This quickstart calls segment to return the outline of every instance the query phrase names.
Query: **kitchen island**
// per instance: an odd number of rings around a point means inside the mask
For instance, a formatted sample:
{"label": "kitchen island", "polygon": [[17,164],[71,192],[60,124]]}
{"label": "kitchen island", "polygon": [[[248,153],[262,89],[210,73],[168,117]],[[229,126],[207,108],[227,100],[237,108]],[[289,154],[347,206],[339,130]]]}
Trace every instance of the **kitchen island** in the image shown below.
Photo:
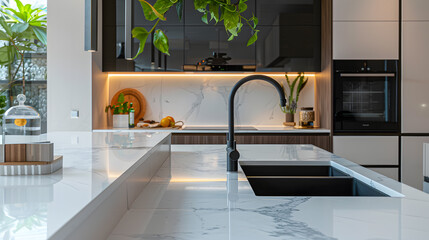
{"label": "kitchen island", "polygon": [[169,133],[103,133],[81,132],[61,132],[42,135],[40,141],[50,141],[54,143],[55,155],[63,155],[63,168],[49,175],[29,176],[0,176],[0,240],[12,240],[29,239],[34,240],[57,239],[78,239],[82,240],[105,239],[152,177],[170,156],[170,145],[171,137]]}
{"label": "kitchen island", "polygon": [[109,240],[153,239],[188,239],[209,240],[228,239],[232,240],[257,239],[348,239],[429,239],[429,195],[406,185],[400,183],[311,145],[238,145],[242,161],[301,161],[305,162],[328,161],[334,163],[343,171],[375,188],[386,193],[391,197],[266,197],[256,196],[241,169],[236,173],[226,173],[226,157],[224,145],[173,145],[171,161],[166,161],[152,181],[143,191],[110,235]]}

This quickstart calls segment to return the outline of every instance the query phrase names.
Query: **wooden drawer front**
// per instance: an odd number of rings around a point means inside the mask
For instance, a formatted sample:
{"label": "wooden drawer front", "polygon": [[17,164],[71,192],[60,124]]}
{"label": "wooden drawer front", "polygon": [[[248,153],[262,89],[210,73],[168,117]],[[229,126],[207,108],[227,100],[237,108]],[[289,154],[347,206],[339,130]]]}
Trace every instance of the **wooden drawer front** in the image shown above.
{"label": "wooden drawer front", "polygon": [[[237,134],[235,137],[238,144],[312,144],[328,151],[332,150],[331,146],[330,137],[329,135],[295,135],[273,134]],[[172,144],[226,144],[226,134],[188,134],[173,134],[172,139]]]}

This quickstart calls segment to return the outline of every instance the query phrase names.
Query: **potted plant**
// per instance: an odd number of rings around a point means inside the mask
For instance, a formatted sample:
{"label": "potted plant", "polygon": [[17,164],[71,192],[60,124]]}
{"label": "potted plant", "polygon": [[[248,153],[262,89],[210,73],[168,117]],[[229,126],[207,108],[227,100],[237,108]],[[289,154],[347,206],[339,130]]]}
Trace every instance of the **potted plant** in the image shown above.
{"label": "potted plant", "polygon": [[299,96],[301,92],[306,85],[308,81],[308,76],[306,79],[304,73],[299,72],[296,78],[292,81],[290,81],[288,76],[286,72],[285,77],[286,81],[289,91],[290,92],[286,92],[285,84],[282,82],[281,84],[285,93],[287,97],[287,104],[285,108],[282,108],[282,110],[286,115],[286,120],[285,125],[289,126],[293,126],[295,125],[294,118],[294,114],[296,113]]}
{"label": "potted plant", "polygon": [[119,93],[117,104],[112,106],[113,105],[110,105],[106,106],[105,110],[106,114],[110,109],[113,115],[113,128],[127,128],[129,127],[129,123],[128,119],[129,109],[128,102],[125,102],[125,98],[123,93],[121,93],[120,95]]}

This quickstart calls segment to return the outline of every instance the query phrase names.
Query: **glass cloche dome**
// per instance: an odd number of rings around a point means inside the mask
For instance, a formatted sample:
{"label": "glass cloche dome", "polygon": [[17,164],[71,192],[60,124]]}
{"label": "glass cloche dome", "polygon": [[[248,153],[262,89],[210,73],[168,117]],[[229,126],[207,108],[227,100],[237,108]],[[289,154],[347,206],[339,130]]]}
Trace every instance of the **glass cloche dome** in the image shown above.
{"label": "glass cloche dome", "polygon": [[24,105],[26,98],[24,94],[20,94],[17,96],[17,100],[19,103],[19,105],[9,108],[5,113],[3,118],[4,122],[3,127],[3,135],[31,135],[33,136],[41,134],[41,119],[40,115],[34,108],[30,106]]}

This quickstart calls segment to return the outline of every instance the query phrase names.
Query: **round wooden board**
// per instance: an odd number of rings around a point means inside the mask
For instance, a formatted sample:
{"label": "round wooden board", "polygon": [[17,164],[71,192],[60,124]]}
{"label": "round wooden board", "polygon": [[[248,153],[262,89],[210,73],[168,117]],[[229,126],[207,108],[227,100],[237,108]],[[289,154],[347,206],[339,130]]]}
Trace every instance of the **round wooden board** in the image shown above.
{"label": "round wooden board", "polygon": [[125,102],[131,103],[132,101],[135,112],[135,124],[139,123],[139,119],[144,117],[146,110],[146,100],[142,94],[138,90],[130,88],[126,88],[119,91],[114,95],[111,101],[112,106],[117,104],[118,102],[118,96],[122,93],[124,94]]}

